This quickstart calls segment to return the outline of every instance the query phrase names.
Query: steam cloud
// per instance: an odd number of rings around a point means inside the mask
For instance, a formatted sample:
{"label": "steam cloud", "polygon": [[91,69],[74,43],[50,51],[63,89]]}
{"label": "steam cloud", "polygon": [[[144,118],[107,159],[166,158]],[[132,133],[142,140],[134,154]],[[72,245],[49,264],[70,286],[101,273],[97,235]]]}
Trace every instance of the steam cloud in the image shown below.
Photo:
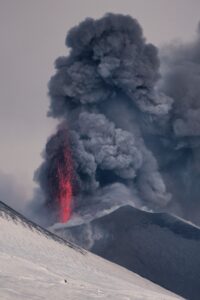
{"label": "steam cloud", "polygon": [[75,200],[73,210],[81,215],[88,214],[92,207],[96,207],[97,214],[107,209],[129,203],[138,206],[144,206],[156,210],[172,210],[183,216],[186,212],[189,204],[197,202],[197,191],[200,167],[199,161],[200,107],[200,87],[199,83],[200,75],[200,37],[192,44],[168,49],[162,53],[162,78],[159,72],[160,66],[157,47],[146,42],[141,28],[137,21],[129,16],[108,14],[99,20],[87,19],[69,31],[66,40],[66,46],[70,48],[70,54],[66,57],[60,57],[55,61],[56,73],[51,79],[49,83],[50,106],[49,115],[60,120],[60,124],[55,134],[48,140],[44,154],[44,161],[34,176],[39,183],[46,203],[55,209],[56,205],[56,199],[55,195],[57,183],[56,170],[56,159],[62,160],[62,150],[66,142],[69,141],[75,172],[73,187]]}

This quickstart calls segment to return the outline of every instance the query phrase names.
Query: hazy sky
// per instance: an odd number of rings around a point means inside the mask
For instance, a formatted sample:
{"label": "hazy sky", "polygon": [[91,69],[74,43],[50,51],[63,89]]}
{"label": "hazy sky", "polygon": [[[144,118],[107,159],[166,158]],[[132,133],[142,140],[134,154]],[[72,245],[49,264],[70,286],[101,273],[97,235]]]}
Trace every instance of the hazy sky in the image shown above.
{"label": "hazy sky", "polygon": [[40,153],[44,147],[47,136],[53,131],[54,122],[45,116],[48,108],[47,83],[53,72],[53,61],[60,55],[67,54],[64,42],[67,31],[86,17],[98,18],[107,12],[113,12],[129,14],[138,20],[142,26],[147,40],[158,46],[177,38],[184,40],[189,40],[193,38],[200,18],[200,0],[92,0],[0,0],[0,35],[1,39],[0,46],[0,132],[1,150],[0,161],[0,180],[4,173],[11,174],[26,191],[30,195],[33,185],[32,179],[34,170],[38,167],[41,161]]}

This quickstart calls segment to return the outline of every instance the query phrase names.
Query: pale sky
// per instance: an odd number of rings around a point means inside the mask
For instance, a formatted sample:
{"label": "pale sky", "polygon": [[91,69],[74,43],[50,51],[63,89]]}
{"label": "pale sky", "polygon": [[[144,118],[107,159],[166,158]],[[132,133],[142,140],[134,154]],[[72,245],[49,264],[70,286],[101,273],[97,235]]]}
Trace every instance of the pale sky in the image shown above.
{"label": "pale sky", "polygon": [[0,46],[0,126],[0,173],[11,174],[30,196],[33,186],[32,178],[34,171],[41,162],[40,154],[45,145],[46,139],[54,130],[55,122],[45,116],[48,108],[47,83],[53,72],[53,62],[59,55],[65,55],[67,51],[64,44],[66,34],[69,29],[87,17],[99,18],[107,12],[129,14],[138,20],[143,28],[147,40],[158,46],[178,38],[184,41],[191,40],[194,36],[200,17],[200,0],[82,0],[0,0],[0,35],[1,39]]}

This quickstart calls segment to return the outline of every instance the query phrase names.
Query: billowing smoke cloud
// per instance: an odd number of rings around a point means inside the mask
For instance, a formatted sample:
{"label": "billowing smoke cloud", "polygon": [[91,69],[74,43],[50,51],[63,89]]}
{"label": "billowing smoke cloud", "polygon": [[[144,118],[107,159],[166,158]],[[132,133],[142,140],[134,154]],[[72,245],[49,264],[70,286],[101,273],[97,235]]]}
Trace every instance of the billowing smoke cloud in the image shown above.
{"label": "billowing smoke cloud", "polygon": [[[58,178],[56,170],[57,161],[61,159],[65,141],[69,139],[75,172],[77,190],[76,205],[74,209],[87,205],[88,195],[95,194],[105,186],[112,185],[114,189],[116,181],[134,192],[141,201],[156,206],[163,207],[169,202],[170,196],[167,192],[155,158],[151,151],[146,147],[144,137],[145,128],[151,131],[155,131],[155,124],[166,118],[172,103],[172,99],[160,93],[154,88],[159,76],[159,63],[157,49],[151,44],[146,43],[140,26],[137,21],[128,16],[110,14],[99,20],[88,19],[70,31],[67,36],[66,44],[71,50],[69,56],[58,58],[56,62],[57,73],[51,78],[49,85],[49,91],[51,102],[49,114],[53,117],[61,119],[61,123],[56,134],[48,141],[44,157],[45,161],[36,174],[45,197],[46,203],[55,205],[56,195],[58,191]],[[123,111],[119,111],[116,107],[121,107]],[[67,126],[68,131],[62,129]],[[127,199],[122,199],[126,204]]]}
{"label": "billowing smoke cloud", "polygon": [[[35,177],[39,183],[47,206],[52,211],[57,214],[60,175],[58,166],[62,165],[66,166],[66,178],[70,177],[73,194],[73,213],[80,215],[99,215],[116,206],[131,203],[136,206],[145,206],[149,209],[160,210],[172,210],[184,216],[182,204],[190,201],[194,203],[198,181],[199,168],[200,96],[199,80],[200,72],[199,39],[193,44],[171,48],[164,56],[162,79],[159,70],[158,48],[146,42],[141,28],[137,21],[129,16],[109,14],[98,20],[87,19],[69,31],[66,40],[66,45],[70,50],[69,56],[58,58],[55,63],[56,72],[49,82],[50,108],[49,115],[60,120],[60,124],[55,134],[48,140],[44,154],[44,162],[37,171]],[[70,160],[65,160],[65,151],[70,151]],[[68,169],[73,169],[73,176],[69,175]],[[192,199],[186,199],[188,194]]]}
{"label": "billowing smoke cloud", "polygon": [[160,162],[161,165],[166,164],[166,180],[173,196],[173,203],[178,202],[182,209],[185,217],[199,224],[200,224],[200,218],[199,211],[200,207],[199,196],[200,170],[200,27],[199,25],[196,39],[192,42],[184,44],[180,43],[166,47],[161,51],[162,71],[162,78],[160,82],[160,88],[174,100],[170,115],[169,127],[170,137],[166,136],[167,139],[165,148],[168,152],[167,164],[165,158],[161,155]]}

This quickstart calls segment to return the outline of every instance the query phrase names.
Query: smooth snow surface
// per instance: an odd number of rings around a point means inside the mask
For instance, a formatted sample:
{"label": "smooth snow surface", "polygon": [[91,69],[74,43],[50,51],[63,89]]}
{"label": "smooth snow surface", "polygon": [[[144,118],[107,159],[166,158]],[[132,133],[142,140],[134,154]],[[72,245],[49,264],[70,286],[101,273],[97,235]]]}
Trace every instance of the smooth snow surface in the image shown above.
{"label": "smooth snow surface", "polygon": [[181,299],[181,297],[177,296],[141,277],[123,268],[85,251],[75,246],[60,239],[28,221],[7,207],[0,203],[0,299],[5,300],[40,300],[44,299],[53,300],[55,299],[72,300],[108,299],[119,300],[139,299],[144,300],[148,299],[159,300]]}

